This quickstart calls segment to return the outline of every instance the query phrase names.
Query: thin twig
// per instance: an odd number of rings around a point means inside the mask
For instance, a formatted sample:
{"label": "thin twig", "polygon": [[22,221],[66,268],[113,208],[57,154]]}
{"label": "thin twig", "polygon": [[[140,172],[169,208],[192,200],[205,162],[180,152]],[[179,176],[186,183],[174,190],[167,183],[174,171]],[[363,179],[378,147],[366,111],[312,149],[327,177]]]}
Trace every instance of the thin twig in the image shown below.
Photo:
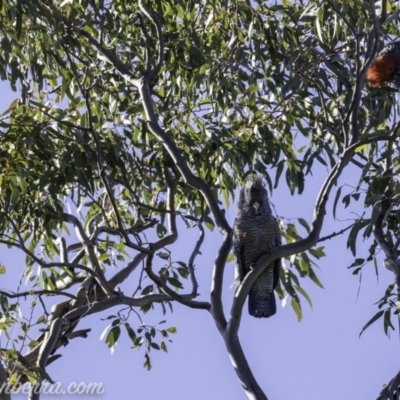
{"label": "thin twig", "polygon": [[178,302],[191,308],[210,310],[211,306],[209,302],[198,302],[191,299],[195,297],[192,295],[188,295],[182,296],[178,294],[173,290],[169,288],[165,281],[157,275],[152,271],[152,265],[153,255],[148,255],[146,262],[145,270],[147,274],[150,278],[160,289],[160,290],[166,294],[172,299]]}
{"label": "thin twig", "polygon": [[68,297],[72,299],[76,298],[77,297],[69,293],[59,291],[51,290],[46,290],[28,291],[16,293],[10,293],[6,291],[2,290],[0,290],[0,295],[6,296],[8,298],[16,298],[25,297],[33,295],[39,295],[37,296],[48,295],[59,295]]}
{"label": "thin twig", "polygon": [[197,296],[198,285],[195,270],[194,262],[197,255],[200,254],[200,250],[202,245],[204,241],[205,233],[204,228],[201,222],[200,221],[197,225],[199,229],[200,233],[199,239],[198,239],[189,259],[188,263],[188,267],[192,284],[192,295]]}
{"label": "thin twig", "polygon": [[332,234],[322,237],[318,240],[318,243],[321,242],[332,239],[333,238],[337,236],[341,235],[345,232],[358,224],[362,221],[362,218],[359,219],[347,227],[343,229],[338,232],[333,232]]}

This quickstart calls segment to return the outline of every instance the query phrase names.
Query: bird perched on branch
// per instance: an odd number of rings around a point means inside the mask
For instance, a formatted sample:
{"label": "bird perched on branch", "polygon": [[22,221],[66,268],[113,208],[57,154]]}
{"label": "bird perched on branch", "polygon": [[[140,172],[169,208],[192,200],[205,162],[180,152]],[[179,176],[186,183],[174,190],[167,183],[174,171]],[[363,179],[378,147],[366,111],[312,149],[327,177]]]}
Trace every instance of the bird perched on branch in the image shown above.
{"label": "bird perched on branch", "polygon": [[394,41],[384,48],[375,59],[372,64],[367,70],[366,75],[366,80],[367,84],[373,87],[378,87],[385,82],[392,83],[396,87],[400,87],[400,41]]}
{"label": "bird perched on branch", "polygon": [[[248,177],[244,187],[241,190],[239,199],[237,215],[234,223],[233,234],[233,250],[236,261],[236,266],[240,281],[242,281],[251,268],[254,263],[264,254],[281,245],[281,237],[278,222],[272,214],[267,192],[262,183],[262,178],[255,174],[253,174]],[[276,303],[274,294],[274,290],[278,282],[281,260],[277,259],[270,264],[266,268],[257,279],[250,290],[248,307],[250,315],[260,318],[270,317],[276,313]]]}

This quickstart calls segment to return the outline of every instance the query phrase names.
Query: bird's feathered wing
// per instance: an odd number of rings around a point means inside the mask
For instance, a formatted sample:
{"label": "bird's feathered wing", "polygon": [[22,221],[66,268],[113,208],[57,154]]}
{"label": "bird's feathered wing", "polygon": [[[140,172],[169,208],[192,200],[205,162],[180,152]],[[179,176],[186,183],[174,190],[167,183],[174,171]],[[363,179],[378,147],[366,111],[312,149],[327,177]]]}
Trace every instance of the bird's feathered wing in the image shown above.
{"label": "bird's feathered wing", "polygon": [[397,64],[397,68],[394,74],[392,84],[397,87],[400,87],[400,41],[398,40],[387,45],[379,54],[381,57],[386,55],[389,54],[393,55],[395,60]]}

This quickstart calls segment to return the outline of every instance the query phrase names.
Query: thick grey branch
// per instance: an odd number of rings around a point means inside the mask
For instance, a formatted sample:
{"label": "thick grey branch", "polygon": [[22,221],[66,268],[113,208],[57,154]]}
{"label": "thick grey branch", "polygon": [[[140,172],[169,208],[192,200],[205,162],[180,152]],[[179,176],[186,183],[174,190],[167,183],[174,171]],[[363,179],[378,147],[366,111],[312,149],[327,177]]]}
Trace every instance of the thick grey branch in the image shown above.
{"label": "thick grey branch", "polygon": [[384,24],[388,24],[389,23],[396,19],[399,19],[400,15],[400,10],[397,10],[384,21]]}
{"label": "thick grey branch", "polygon": [[186,183],[200,191],[205,199],[215,219],[217,225],[222,233],[226,236],[231,230],[231,229],[224,215],[224,211],[219,208],[218,201],[211,189],[204,180],[198,177],[194,176],[187,163],[174,142],[160,126],[153,108],[150,91],[148,84],[143,81],[141,81],[138,87],[149,125],[150,130],[165,148],[171,157]]}
{"label": "thick grey branch", "polygon": [[260,387],[255,379],[245,356],[242,348],[237,334],[230,337],[225,337],[225,343],[233,366],[238,377],[247,396],[251,400],[268,400],[267,397]]}
{"label": "thick grey branch", "polygon": [[56,243],[58,243],[60,247],[60,259],[62,263],[68,262],[68,255],[66,241],[64,237],[59,237],[56,241]]}
{"label": "thick grey branch", "polygon": [[41,385],[39,384],[31,384],[30,387],[28,398],[28,400],[39,400],[40,398],[40,389]]}
{"label": "thick grey branch", "polygon": [[214,264],[213,271],[211,291],[211,312],[218,329],[223,336],[225,335],[225,330],[227,323],[224,313],[222,302],[222,297],[223,275],[226,262],[228,256],[232,246],[232,234],[230,234],[225,237],[223,242],[219,250]]}
{"label": "thick grey branch", "polygon": [[[148,81],[153,80],[158,74],[164,62],[164,42],[162,33],[162,29],[160,21],[156,14],[149,11],[142,0],[139,0],[138,4],[141,11],[148,19],[152,22],[156,29],[157,38],[158,42],[158,52],[157,63],[151,72],[150,69],[150,65],[146,65],[146,72]],[[150,57],[148,53],[147,58],[150,62]],[[149,53],[149,49],[147,47],[146,51]]]}
{"label": "thick grey branch", "polygon": [[400,370],[384,387],[378,396],[375,400],[398,400],[397,392],[400,385]]}
{"label": "thick grey branch", "polygon": [[40,381],[36,384],[31,384],[28,399],[31,400],[39,400],[40,396],[40,391],[42,384],[43,380],[46,379],[53,383],[50,378],[45,369],[52,351],[55,347],[59,339],[61,329],[62,321],[61,319],[56,319],[52,321],[52,322],[48,331],[45,333],[44,338],[40,347],[37,360],[36,361],[36,365],[39,369],[40,373]]}
{"label": "thick grey branch", "polygon": [[[82,264],[76,263],[53,262],[49,263],[48,263],[41,267],[44,268],[60,267],[73,268],[80,269],[87,272],[91,275],[98,280],[104,279],[95,271],[95,270]],[[105,286],[105,281],[103,283]]]}
{"label": "thick grey branch", "polygon": [[48,359],[59,338],[62,324],[62,318],[57,318],[52,321],[49,329],[46,333],[43,341],[40,348],[38,358],[36,364],[45,373],[45,368],[47,364]]}
{"label": "thick grey branch", "polygon": [[79,220],[74,216],[70,214],[63,213],[63,217],[64,221],[68,222],[74,225],[77,236],[79,241],[81,242],[86,254],[87,255],[93,270],[96,272],[97,276],[95,276],[96,281],[101,288],[107,296],[112,296],[112,292],[108,286],[96,255],[95,253],[93,244],[86,234]]}

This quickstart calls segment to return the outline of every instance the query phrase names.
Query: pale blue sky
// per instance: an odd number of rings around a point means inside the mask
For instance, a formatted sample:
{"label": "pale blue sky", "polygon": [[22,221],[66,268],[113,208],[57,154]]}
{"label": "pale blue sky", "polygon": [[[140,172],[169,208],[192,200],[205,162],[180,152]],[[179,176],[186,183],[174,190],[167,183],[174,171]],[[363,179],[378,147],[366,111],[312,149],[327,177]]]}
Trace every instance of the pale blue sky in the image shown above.
{"label": "pale blue sky", "polygon": [[[362,326],[378,311],[374,303],[381,298],[387,285],[392,282],[392,275],[379,263],[380,278],[377,284],[373,263],[365,267],[360,295],[357,300],[358,280],[347,268],[354,260],[346,245],[347,235],[323,243],[327,256],[320,261],[318,275],[324,286],[324,291],[303,278],[302,284],[311,296],[314,306],[313,310],[303,301],[304,320],[299,324],[289,304],[283,309],[278,303],[278,312],[273,318],[261,320],[248,316],[246,303],[240,331],[240,338],[249,362],[258,381],[270,400],[362,400],[375,398],[383,386],[400,368],[399,345],[397,321],[393,319],[396,329],[390,341],[384,334],[381,321],[377,322],[359,337]],[[232,367],[223,342],[210,316],[206,311],[189,309],[175,303],[173,315],[168,313],[166,326],[177,326],[178,334],[172,336],[173,342],[168,345],[169,353],[152,350],[153,369],[149,372],[143,368],[144,357],[141,350],[130,350],[131,344],[124,331],[113,355],[99,338],[108,321],[101,320],[118,309],[84,319],[79,325],[80,329],[93,328],[88,339],[75,339],[59,351],[63,356],[47,369],[51,377],[66,386],[71,382],[103,382],[105,391],[101,399],[138,399],[210,400],[219,399],[240,400],[246,397]],[[315,199],[326,171],[321,167],[308,179],[304,196],[290,196],[283,178],[280,189],[273,192],[272,199],[279,217],[291,218],[302,217],[310,223]],[[222,238],[217,231],[211,236],[208,231],[206,241],[196,262],[201,298],[208,300],[213,262]],[[0,262],[8,267],[7,276],[2,276],[1,289],[16,289],[11,283],[18,281],[24,266],[24,257],[0,247]],[[183,228],[180,241],[174,246],[174,250],[188,255],[197,237],[197,230],[189,231]],[[233,280],[233,262],[226,267],[224,298],[225,313],[229,312],[233,291],[229,287]],[[0,82],[0,113],[19,95],[10,91],[6,82]],[[338,223],[327,217],[322,235],[338,231],[348,225],[348,222]],[[145,323],[152,324],[164,319],[160,307],[143,317]],[[358,172],[354,169],[345,172],[340,182],[349,183],[358,179]],[[236,202],[227,212],[228,222],[233,223],[236,210]],[[342,219],[355,217],[346,210],[337,214]],[[367,244],[360,247],[359,256],[368,248]],[[42,396],[50,400],[64,396]],[[332,210],[333,194],[327,213]],[[6,345],[2,335],[0,346]],[[361,204],[358,213],[364,212]]]}

